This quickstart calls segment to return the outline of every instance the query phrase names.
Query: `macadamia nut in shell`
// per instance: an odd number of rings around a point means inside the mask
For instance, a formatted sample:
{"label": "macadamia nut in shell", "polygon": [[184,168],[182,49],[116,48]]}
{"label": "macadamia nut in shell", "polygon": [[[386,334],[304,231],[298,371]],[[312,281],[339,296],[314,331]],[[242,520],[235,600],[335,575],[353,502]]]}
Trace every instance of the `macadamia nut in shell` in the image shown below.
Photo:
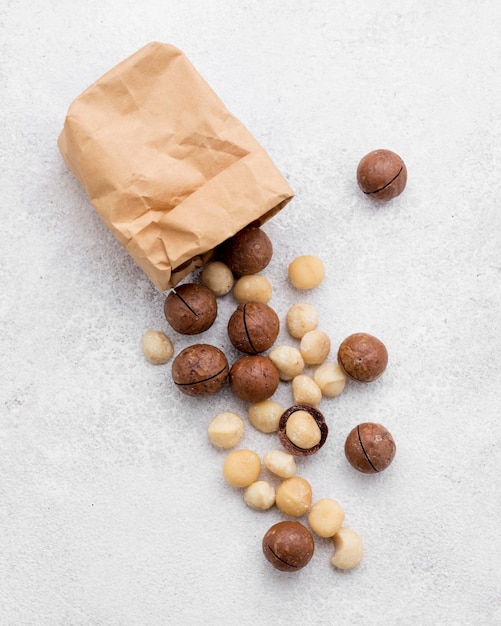
{"label": "macadamia nut in shell", "polygon": [[337,356],[339,365],[348,377],[353,380],[366,383],[372,382],[378,379],[384,372],[387,366],[388,360],[388,353],[386,348],[382,341],[372,335],[365,333],[354,333],[343,340],[339,347]]}
{"label": "macadamia nut in shell", "polygon": [[229,377],[230,386],[234,394],[243,401],[252,403],[268,399],[274,394],[278,387],[279,383],[279,374],[277,369],[273,363],[267,357],[260,355],[250,355],[239,358],[233,365],[230,370]]}
{"label": "macadamia nut in shell", "polygon": [[362,192],[373,200],[388,201],[400,195],[405,188],[407,181],[407,170],[404,161],[395,153],[389,150],[383,149],[379,149],[371,152],[364,156],[359,163],[357,169],[357,182]]}
{"label": "macadamia nut in shell", "polygon": [[218,307],[214,293],[209,289],[203,285],[192,283],[185,283],[177,287],[169,292],[164,303],[164,312],[166,320],[175,331],[181,334],[190,335],[199,334],[209,329],[213,324],[217,316]]}
{"label": "macadamia nut in shell", "polygon": [[172,378],[178,389],[188,396],[201,397],[214,394],[225,385],[229,372],[228,362],[223,352],[211,344],[196,344],[183,349],[175,358],[172,365]]}
{"label": "macadamia nut in shell", "polygon": [[275,524],[267,531],[262,541],[262,548],[264,556],[271,565],[278,570],[285,572],[293,572],[298,571],[307,565],[310,561],[314,552],[314,541],[310,532],[304,525],[297,521],[283,521]]}

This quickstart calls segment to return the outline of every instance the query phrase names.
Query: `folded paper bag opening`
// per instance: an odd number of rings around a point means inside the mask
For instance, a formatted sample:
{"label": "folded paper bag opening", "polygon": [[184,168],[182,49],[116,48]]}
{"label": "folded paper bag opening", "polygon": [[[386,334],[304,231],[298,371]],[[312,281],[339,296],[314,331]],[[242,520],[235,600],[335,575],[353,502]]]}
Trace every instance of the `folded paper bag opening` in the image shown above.
{"label": "folded paper bag opening", "polygon": [[58,143],[64,161],[85,189],[90,201],[106,225],[157,287],[163,291],[174,286],[197,267],[201,266],[211,258],[214,248],[249,224],[263,224],[282,209],[293,197],[293,191],[265,150],[239,120],[234,117],[181,51],[172,45],[152,42],[114,67],[73,101],[69,108]]}

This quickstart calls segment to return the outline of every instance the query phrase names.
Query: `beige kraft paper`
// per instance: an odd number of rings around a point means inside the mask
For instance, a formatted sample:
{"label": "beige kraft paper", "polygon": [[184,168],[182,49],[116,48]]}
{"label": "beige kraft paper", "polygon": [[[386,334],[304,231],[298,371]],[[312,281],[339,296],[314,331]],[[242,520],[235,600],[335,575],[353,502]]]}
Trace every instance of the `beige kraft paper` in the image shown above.
{"label": "beige kraft paper", "polygon": [[171,45],[153,42],[120,63],[87,89],[70,105],[58,145],[65,162],[86,191],[92,204],[112,233],[160,290],[171,288],[192,271],[209,260],[215,247],[250,223],[263,223],[282,209],[293,196],[293,192],[264,149],[229,111],[180,50]]}

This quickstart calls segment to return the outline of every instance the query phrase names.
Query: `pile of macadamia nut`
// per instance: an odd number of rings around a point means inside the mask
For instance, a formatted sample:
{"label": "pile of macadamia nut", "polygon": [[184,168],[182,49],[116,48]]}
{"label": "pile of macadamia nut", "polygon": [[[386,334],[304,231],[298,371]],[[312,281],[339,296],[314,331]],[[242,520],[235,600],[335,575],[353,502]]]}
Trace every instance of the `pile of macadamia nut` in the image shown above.
{"label": "pile of macadamia nut", "polygon": [[[187,282],[171,290],[165,299],[164,315],[172,330],[183,335],[200,335],[211,328],[218,314],[217,299],[232,292],[236,307],[227,322],[227,336],[232,346],[240,355],[231,365],[223,350],[207,342],[196,342],[177,353],[172,362],[172,380],[181,393],[200,399],[216,393],[228,384],[236,398],[248,405],[247,420],[254,428],[264,433],[276,434],[279,446],[271,446],[261,458],[254,450],[236,447],[244,440],[245,420],[230,407],[212,418],[207,429],[208,438],[214,446],[227,451],[222,470],[228,484],[242,491],[245,504],[261,512],[275,507],[289,519],[274,524],[263,537],[262,550],[265,557],[276,569],[289,572],[298,571],[310,562],[313,555],[316,537],[332,539],[334,552],[330,562],[338,569],[352,569],[361,562],[364,550],[361,538],[352,528],[344,526],[345,512],[335,499],[327,497],[313,501],[313,488],[306,479],[296,474],[296,458],[316,455],[328,438],[328,425],[318,406],[324,398],[336,397],[343,392],[347,379],[367,384],[378,379],[387,367],[388,353],[382,341],[366,332],[355,332],[339,343],[336,360],[328,360],[331,349],[331,337],[319,327],[318,309],[306,301],[292,304],[283,318],[292,343],[276,345],[281,326],[280,316],[270,305],[272,286],[263,272],[272,258],[273,248],[270,239],[259,226],[250,225],[226,241],[214,251],[214,258],[202,268],[199,282]],[[365,422],[357,425],[347,435],[344,448],[346,459],[355,470],[368,474],[380,473],[390,465],[397,449],[391,433],[380,423]],[[376,150],[362,158],[357,171],[357,181],[362,192],[373,200],[388,201],[403,192],[407,178],[405,165],[398,155],[386,150]],[[315,255],[303,255],[291,260],[287,269],[289,282],[300,291],[315,289],[325,278],[325,264]],[[149,330],[143,337],[143,354],[153,364],[167,363],[174,355],[173,342],[161,331]],[[272,398],[281,383],[290,385],[291,405],[287,408]],[[263,479],[263,468],[277,480]]]}

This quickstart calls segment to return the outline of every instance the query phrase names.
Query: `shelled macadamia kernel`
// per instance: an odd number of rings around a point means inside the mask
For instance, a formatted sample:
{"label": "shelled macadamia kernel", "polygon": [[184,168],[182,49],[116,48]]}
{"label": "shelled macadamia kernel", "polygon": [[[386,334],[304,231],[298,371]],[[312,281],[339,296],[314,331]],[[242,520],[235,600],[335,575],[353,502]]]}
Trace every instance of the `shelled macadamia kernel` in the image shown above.
{"label": "shelled macadamia kernel", "polygon": [[329,335],[324,331],[316,329],[305,333],[301,339],[299,349],[306,365],[318,365],[324,362],[328,357],[331,347],[331,343]]}
{"label": "shelled macadamia kernel", "polygon": [[341,527],[345,518],[345,513],[339,502],[330,498],[324,498],[319,500],[312,506],[308,515],[308,522],[311,528],[319,537],[326,538],[333,537]]}
{"label": "shelled macadamia kernel", "polygon": [[207,430],[208,437],[212,444],[218,447],[226,449],[231,448],[238,444],[242,440],[244,433],[244,423],[241,417],[236,413],[227,411],[220,413],[213,418],[209,424]]}
{"label": "shelled macadamia kernel", "polygon": [[318,286],[323,280],[325,276],[325,267],[323,261],[317,257],[312,255],[303,255],[296,258],[289,264],[288,271],[288,275],[291,282],[296,289],[307,290],[312,289]]}
{"label": "shelled macadamia kernel", "polygon": [[258,274],[253,274],[249,275],[243,276],[237,280],[233,288],[233,295],[237,302],[244,304],[251,302],[258,302],[263,304],[267,304],[271,298],[273,292],[271,283],[265,276]]}
{"label": "shelled macadamia kernel", "polygon": [[264,454],[263,459],[264,464],[267,469],[274,474],[282,478],[291,478],[296,472],[296,463],[293,455],[287,452],[280,450],[270,450]]}
{"label": "shelled macadamia kernel", "polygon": [[295,338],[300,339],[308,332],[317,328],[319,318],[317,309],[313,305],[303,302],[294,304],[290,307],[286,315],[286,326],[290,335]]}
{"label": "shelled macadamia kernel", "polygon": [[241,449],[230,452],[226,457],[223,466],[223,475],[226,481],[232,486],[242,488],[247,487],[257,480],[261,470],[261,461],[259,456],[254,451],[246,449]]}
{"label": "shelled macadamia kernel", "polygon": [[265,433],[272,433],[278,430],[280,418],[285,409],[281,404],[273,400],[262,400],[250,404],[248,411],[248,419],[252,426],[258,430]]}
{"label": "shelled macadamia kernel", "polygon": [[362,541],[360,537],[353,529],[346,527],[341,527],[333,537],[334,545],[334,553],[331,559],[331,564],[340,569],[347,570],[356,567],[362,560],[364,553],[364,549]]}
{"label": "shelled macadamia kernel", "polygon": [[221,261],[213,261],[206,264],[201,273],[201,280],[202,284],[213,292],[215,296],[221,297],[230,292],[234,284],[234,277],[229,267]]}
{"label": "shelled macadamia kernel", "polygon": [[269,352],[268,356],[277,368],[281,381],[289,381],[302,372],[305,366],[304,360],[299,350],[292,346],[282,345],[274,348]]}
{"label": "shelled macadamia kernel", "polygon": [[266,510],[272,507],[275,502],[275,488],[268,482],[264,480],[258,480],[247,487],[244,492],[244,502],[250,507],[256,510]]}
{"label": "shelled macadamia kernel", "polygon": [[313,374],[313,378],[321,390],[323,396],[330,397],[335,397],[341,394],[345,387],[347,376],[337,362],[325,362],[318,366]]}
{"label": "shelled macadamia kernel", "polygon": [[290,478],[286,479],[277,487],[276,491],[275,502],[280,511],[285,514],[295,517],[300,517],[308,512],[310,508],[312,499],[312,489],[310,483],[304,478],[297,476],[293,476]]}
{"label": "shelled macadamia kernel", "polygon": [[301,374],[292,379],[292,393],[295,404],[306,404],[311,406],[315,406],[322,400],[322,393],[320,388],[314,380],[313,378],[305,374]]}
{"label": "shelled macadamia kernel", "polygon": [[143,334],[142,343],[143,353],[146,359],[151,363],[155,365],[158,365],[167,363],[173,355],[174,351],[173,343],[167,335],[161,331],[153,330],[148,330]]}

